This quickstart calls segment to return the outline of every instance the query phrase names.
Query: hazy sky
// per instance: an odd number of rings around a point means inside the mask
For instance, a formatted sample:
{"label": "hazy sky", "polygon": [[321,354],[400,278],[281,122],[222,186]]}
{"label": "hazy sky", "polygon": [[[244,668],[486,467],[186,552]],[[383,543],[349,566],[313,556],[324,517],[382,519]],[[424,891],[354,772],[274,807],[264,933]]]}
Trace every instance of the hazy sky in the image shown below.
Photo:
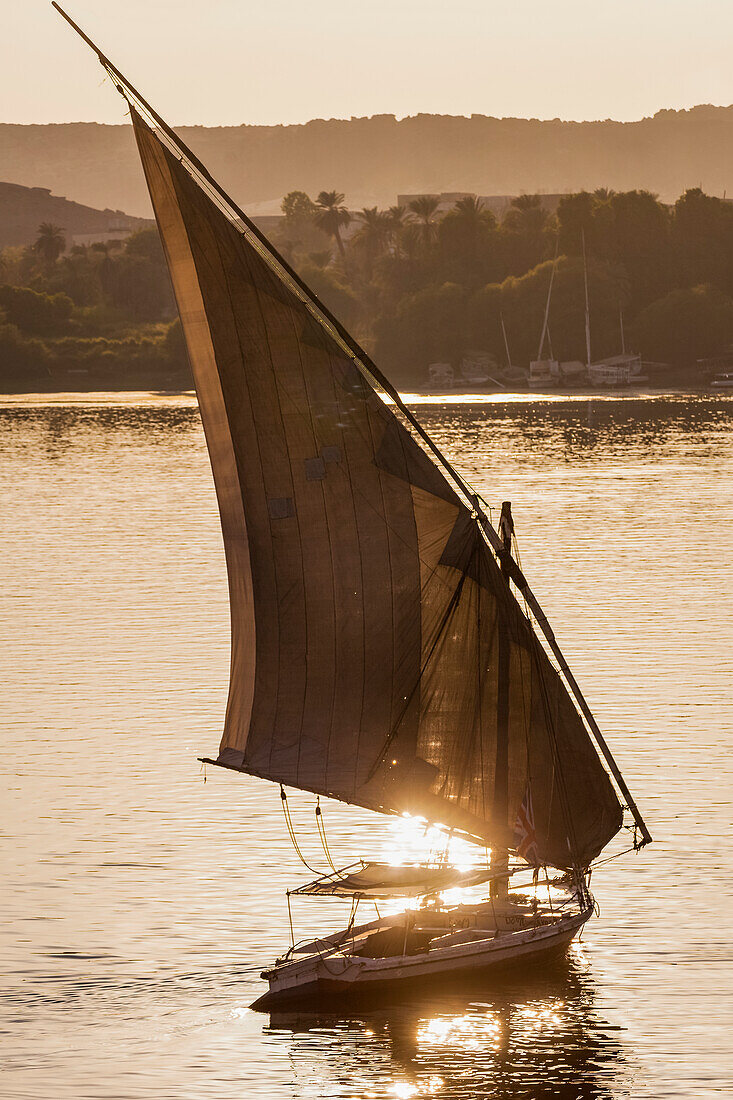
{"label": "hazy sky", "polygon": [[[300,122],[310,119],[392,113],[399,117],[419,112],[575,119],[637,119],[664,107],[681,108],[707,102],[726,105],[733,102],[733,0],[500,0],[368,0],[343,0],[330,6],[297,0],[68,0],[70,13],[149,100],[174,123],[222,124]],[[0,45],[0,122],[123,121],[123,102],[109,85],[100,87],[101,72],[95,60],[45,0],[0,0],[3,33]]]}

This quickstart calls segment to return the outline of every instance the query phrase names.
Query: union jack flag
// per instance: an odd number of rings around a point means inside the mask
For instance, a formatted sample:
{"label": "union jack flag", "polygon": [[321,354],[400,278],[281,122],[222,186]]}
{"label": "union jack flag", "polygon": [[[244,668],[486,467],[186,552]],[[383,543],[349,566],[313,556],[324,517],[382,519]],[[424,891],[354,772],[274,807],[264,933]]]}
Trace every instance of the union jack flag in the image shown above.
{"label": "union jack flag", "polygon": [[523,858],[531,865],[538,867],[540,862],[538,851],[530,786],[528,782],[523,800],[518,812],[514,827],[515,846],[517,854]]}

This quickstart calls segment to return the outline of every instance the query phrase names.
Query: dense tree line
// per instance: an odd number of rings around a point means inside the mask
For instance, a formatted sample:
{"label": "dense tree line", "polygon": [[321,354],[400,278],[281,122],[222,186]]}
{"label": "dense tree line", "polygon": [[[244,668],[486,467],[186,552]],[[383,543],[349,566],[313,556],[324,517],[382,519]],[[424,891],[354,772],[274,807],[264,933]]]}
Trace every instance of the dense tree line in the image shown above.
{"label": "dense tree line", "polygon": [[[733,341],[733,205],[693,188],[668,207],[646,191],[577,193],[563,198],[554,213],[544,207],[540,196],[521,195],[497,218],[474,197],[462,198],[445,216],[438,216],[438,200],[425,195],[408,206],[348,212],[341,192],[321,191],[314,201],[304,192],[290,192],[282,202],[283,218],[274,235],[276,245],[402,387],[425,381],[427,364],[436,360],[456,364],[474,348],[494,355],[500,370],[507,365],[506,339],[513,364],[523,367],[536,357],[550,276],[555,271],[549,325],[554,356],[563,359],[585,359],[584,274],[587,267],[591,308],[592,352],[594,359],[620,351],[622,318],[626,343],[648,359],[682,366],[721,351]],[[65,249],[63,229],[44,223],[33,248],[9,248],[0,253],[0,370],[24,373],[77,365],[92,372],[187,371],[185,351],[161,244],[155,229],[142,229],[124,242]]]}
{"label": "dense tree line", "polygon": [[[438,217],[438,200],[426,196],[412,202],[409,208],[366,209],[350,216],[339,192],[322,192],[314,203],[302,192],[292,192],[283,202],[284,217],[277,242],[326,302],[348,323],[402,385],[424,380],[426,364],[437,359],[456,364],[468,349],[483,349],[507,365],[502,319],[513,363],[524,366],[536,356],[552,265],[556,265],[549,324],[555,357],[585,360],[583,247],[586,253],[591,309],[592,352],[594,359],[620,351],[622,336],[647,359],[683,366],[720,351],[733,340],[733,204],[692,189],[669,208],[647,191],[577,193],[563,198],[554,214],[544,208],[540,195],[516,197],[499,221],[474,198],[462,198],[446,216]],[[332,240],[331,250],[322,250],[323,237]]]}
{"label": "dense tree line", "polygon": [[30,248],[7,248],[0,253],[0,384],[12,385],[23,381],[43,384],[57,372],[80,371],[93,376],[96,382],[118,385],[136,373],[187,374],[187,361],[166,264],[157,229],[142,229],[125,241],[67,249],[63,228],[45,222],[39,228],[36,243]]}

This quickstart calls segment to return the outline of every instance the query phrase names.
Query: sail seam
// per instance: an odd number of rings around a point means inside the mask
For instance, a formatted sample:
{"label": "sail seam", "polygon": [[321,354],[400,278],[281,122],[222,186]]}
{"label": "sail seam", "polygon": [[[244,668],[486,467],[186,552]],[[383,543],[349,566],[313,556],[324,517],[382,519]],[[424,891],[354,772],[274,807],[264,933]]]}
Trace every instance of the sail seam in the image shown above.
{"label": "sail seam", "polygon": [[[282,437],[284,441],[290,475],[291,490],[295,496],[294,466],[295,461],[287,434],[284,430],[285,417],[283,411],[280,382],[276,368],[268,327],[262,302],[260,286],[256,285],[248,262],[247,266],[264,336],[263,345],[266,349],[273,378],[279,419],[283,427]],[[303,680],[303,685],[298,726],[296,776],[300,774],[303,740],[302,735],[308,689],[307,684],[307,677],[309,653],[308,638],[307,590],[306,579],[302,564],[304,558],[301,518],[296,507],[294,515],[300,549],[300,574],[302,589],[303,621],[303,658],[305,673]],[[278,689],[275,708],[275,720],[276,724],[280,698],[279,683],[281,665],[278,661]],[[240,327],[236,313],[233,309],[237,334],[240,341],[240,352],[244,355],[239,332]],[[270,745],[270,763],[274,746],[274,739]],[[288,306],[288,314],[292,312]]]}
{"label": "sail seam", "polygon": [[[336,605],[336,587],[331,532],[331,524],[327,502],[325,485],[321,484],[321,493],[324,521],[328,536],[328,545],[331,579],[331,607],[332,611],[333,665],[334,672],[331,681],[330,717],[324,767],[324,785],[327,785],[328,778],[336,692],[336,663],[337,640]],[[311,410],[307,415],[302,412],[297,401],[283,384],[275,367],[270,353],[281,415],[284,417],[282,397],[289,401],[309,428],[317,450],[320,452],[322,445],[320,435]],[[304,362],[293,309],[288,305],[287,310],[289,323],[295,340],[304,390],[310,411],[311,407],[307,371]],[[265,323],[259,288],[256,288],[257,300]],[[308,658],[307,627],[308,617],[306,614],[306,668]],[[300,744],[299,746],[298,771],[300,764]],[[298,529],[300,538],[300,520],[298,516]],[[302,577],[305,591],[305,576]],[[304,710],[306,694],[304,691]]]}

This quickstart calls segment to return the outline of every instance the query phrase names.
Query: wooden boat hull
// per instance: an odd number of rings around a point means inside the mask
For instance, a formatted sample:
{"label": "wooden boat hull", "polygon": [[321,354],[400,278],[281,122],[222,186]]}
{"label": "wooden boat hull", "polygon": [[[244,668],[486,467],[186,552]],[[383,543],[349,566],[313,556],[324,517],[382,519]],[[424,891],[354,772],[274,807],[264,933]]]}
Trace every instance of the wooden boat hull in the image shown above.
{"label": "wooden boat hull", "polygon": [[368,959],[343,954],[326,956],[312,955],[296,962],[281,964],[264,973],[270,984],[269,991],[255,1001],[251,1007],[258,1011],[268,1012],[286,1007],[300,1007],[315,1011],[335,1001],[361,1002],[387,999],[404,991],[465,984],[488,975],[547,961],[566,952],[572,941],[594,910],[590,906],[551,925],[541,926],[413,955],[403,955],[382,959]]}

